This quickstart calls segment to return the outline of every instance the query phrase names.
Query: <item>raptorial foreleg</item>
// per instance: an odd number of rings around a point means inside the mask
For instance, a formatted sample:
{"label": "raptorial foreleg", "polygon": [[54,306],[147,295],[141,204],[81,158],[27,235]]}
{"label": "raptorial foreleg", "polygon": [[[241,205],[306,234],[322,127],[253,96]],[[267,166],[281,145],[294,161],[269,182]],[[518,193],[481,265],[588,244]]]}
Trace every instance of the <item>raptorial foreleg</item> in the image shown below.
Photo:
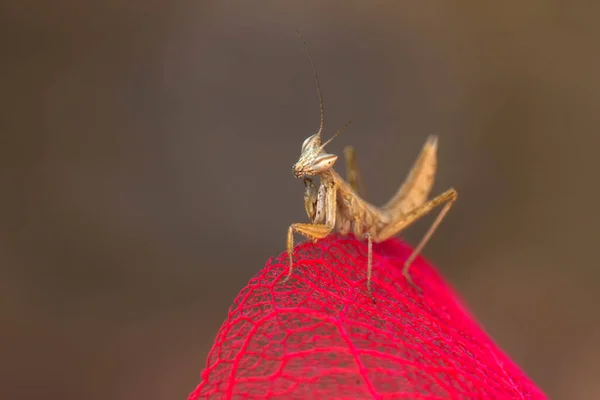
{"label": "raptorial foreleg", "polygon": [[[311,240],[315,241],[326,237],[334,230],[336,217],[336,189],[334,184],[327,185],[323,183],[319,189],[319,199],[321,199],[321,193],[323,193],[323,202],[317,202],[315,221],[321,221],[324,216],[325,222],[326,223],[294,223],[288,228],[287,241],[287,251],[289,259],[289,269],[288,274],[284,280],[285,283],[291,276],[293,267],[293,250],[294,246],[293,233],[299,233]],[[323,217],[320,212],[325,214]]]}

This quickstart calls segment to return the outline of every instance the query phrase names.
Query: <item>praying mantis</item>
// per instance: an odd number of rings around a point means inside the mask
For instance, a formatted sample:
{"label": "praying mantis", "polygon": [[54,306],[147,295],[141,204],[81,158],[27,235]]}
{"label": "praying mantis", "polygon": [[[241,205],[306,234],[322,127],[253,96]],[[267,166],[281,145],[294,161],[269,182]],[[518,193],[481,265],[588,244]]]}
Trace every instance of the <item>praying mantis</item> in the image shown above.
{"label": "praying mantis", "polygon": [[[410,266],[422,250],[446,215],[457,198],[456,190],[451,188],[434,198],[427,201],[433,185],[437,164],[436,154],[438,141],[436,136],[429,136],[417,159],[403,183],[391,199],[381,207],[377,207],[362,199],[360,192],[355,152],[352,147],[346,147],[345,153],[348,182],[344,179],[332,168],[339,156],[325,152],[325,147],[348,126],[349,122],[326,141],[322,142],[322,135],[324,124],[324,107],[318,75],[308,46],[301,34],[297,32],[303,41],[309,57],[316,81],[320,107],[320,126],[318,132],[304,140],[298,161],[292,165],[293,174],[298,178],[302,178],[305,185],[304,204],[310,223],[294,223],[289,226],[287,234],[287,253],[289,257],[289,270],[284,282],[290,278],[293,268],[294,233],[298,233],[315,242],[326,237],[335,230],[344,235],[352,232],[358,240],[367,240],[368,245],[367,266],[367,292],[372,295],[371,281],[372,275],[372,244],[384,241],[397,234],[437,207],[443,205],[442,209],[421,240],[404,263],[402,273],[410,285],[422,291],[413,281],[409,273]],[[320,179],[318,187],[314,184],[313,177]]]}

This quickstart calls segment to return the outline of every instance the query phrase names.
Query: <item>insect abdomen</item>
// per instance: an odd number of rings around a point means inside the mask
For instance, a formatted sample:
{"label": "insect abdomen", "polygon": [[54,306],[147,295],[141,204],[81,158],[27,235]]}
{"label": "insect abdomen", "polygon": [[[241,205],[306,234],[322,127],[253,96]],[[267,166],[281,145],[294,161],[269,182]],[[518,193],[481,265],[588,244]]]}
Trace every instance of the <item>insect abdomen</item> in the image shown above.
{"label": "insect abdomen", "polygon": [[382,209],[389,213],[394,215],[403,214],[414,208],[423,204],[427,199],[432,188],[434,181],[437,164],[436,154],[437,148],[437,137],[431,136],[424,145],[419,156],[407,177],[397,192],[387,204]]}

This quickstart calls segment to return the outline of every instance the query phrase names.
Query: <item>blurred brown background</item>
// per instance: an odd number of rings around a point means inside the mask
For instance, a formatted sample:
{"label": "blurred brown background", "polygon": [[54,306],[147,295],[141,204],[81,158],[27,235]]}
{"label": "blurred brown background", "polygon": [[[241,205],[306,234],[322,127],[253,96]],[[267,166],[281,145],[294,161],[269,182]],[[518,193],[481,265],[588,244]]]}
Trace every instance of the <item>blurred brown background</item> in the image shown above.
{"label": "blurred brown background", "polygon": [[[440,135],[438,193],[452,185],[459,190],[459,201],[424,252],[456,286],[493,337],[554,400],[599,398],[600,336],[600,269],[598,265],[598,169],[600,77],[600,3],[589,1],[419,2],[321,1],[77,1],[5,1],[0,7],[1,52],[0,217],[0,397],[4,399],[184,399],[197,383],[208,350],[234,296],[269,257],[283,251],[287,224],[305,220],[302,202],[303,185],[289,172],[304,139],[318,128],[318,105],[312,71],[296,27],[307,37],[324,90],[327,137],[351,118],[354,123],[328,149],[340,154],[345,144],[355,144],[370,200],[380,205],[396,190],[429,133]],[[407,241],[416,242],[432,217],[407,232]]]}

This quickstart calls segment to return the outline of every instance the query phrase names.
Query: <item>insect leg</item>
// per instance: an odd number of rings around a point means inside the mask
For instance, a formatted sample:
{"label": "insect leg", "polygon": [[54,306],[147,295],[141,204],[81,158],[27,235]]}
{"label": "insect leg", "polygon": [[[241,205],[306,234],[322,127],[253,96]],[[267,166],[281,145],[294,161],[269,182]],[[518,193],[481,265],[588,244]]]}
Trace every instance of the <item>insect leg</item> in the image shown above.
{"label": "insect leg", "polygon": [[316,215],[317,201],[317,190],[311,178],[304,178],[305,189],[304,200],[305,210],[307,214],[310,221],[313,223]]}
{"label": "insect leg", "polygon": [[292,273],[293,261],[293,247],[294,249],[293,233],[296,232],[301,234],[309,239],[315,241],[318,239],[323,238],[329,235],[333,229],[327,225],[323,224],[294,223],[288,228],[287,241],[287,251],[289,259],[289,269],[288,274],[284,280],[285,283],[290,277]]}
{"label": "insect leg", "polygon": [[420,242],[415,248],[409,258],[405,261],[402,273],[411,285],[420,290],[414,283],[409,274],[409,270],[410,266],[414,260],[422,250],[446,215],[457,198],[457,193],[454,189],[450,189],[437,197],[399,217],[383,228],[378,234],[376,238],[377,241],[382,241],[398,233],[408,226],[428,213],[437,206],[444,204],[444,206]]}
{"label": "insect leg", "polygon": [[355,149],[351,146],[347,146],[344,150],[344,155],[346,162],[346,173],[348,181],[354,191],[363,197],[365,196],[365,189],[359,174],[356,161],[356,154]]}
{"label": "insect leg", "polygon": [[[294,246],[293,235],[296,232],[301,234],[314,242],[319,239],[324,238],[332,232],[335,226],[336,212],[336,190],[335,185],[327,186],[322,185],[319,189],[319,194],[323,193],[324,195],[325,224],[319,223],[314,224],[300,223],[294,223],[288,228],[287,241],[287,251],[289,259],[289,269],[288,274],[284,280],[284,284],[289,279],[292,273],[293,265],[293,250]],[[317,204],[317,208],[319,208],[319,204]]]}
{"label": "insect leg", "polygon": [[367,233],[365,236],[367,237],[368,243],[368,258],[367,281],[367,285],[368,293],[372,296],[371,292],[371,288],[372,266],[372,237],[370,233]]}
{"label": "insect leg", "polygon": [[370,232],[363,233],[364,225],[362,218],[358,215],[355,215],[355,218],[352,223],[353,232],[356,238],[365,237],[368,243],[367,268],[367,286],[368,292],[372,297],[371,287],[372,265],[372,236]]}

